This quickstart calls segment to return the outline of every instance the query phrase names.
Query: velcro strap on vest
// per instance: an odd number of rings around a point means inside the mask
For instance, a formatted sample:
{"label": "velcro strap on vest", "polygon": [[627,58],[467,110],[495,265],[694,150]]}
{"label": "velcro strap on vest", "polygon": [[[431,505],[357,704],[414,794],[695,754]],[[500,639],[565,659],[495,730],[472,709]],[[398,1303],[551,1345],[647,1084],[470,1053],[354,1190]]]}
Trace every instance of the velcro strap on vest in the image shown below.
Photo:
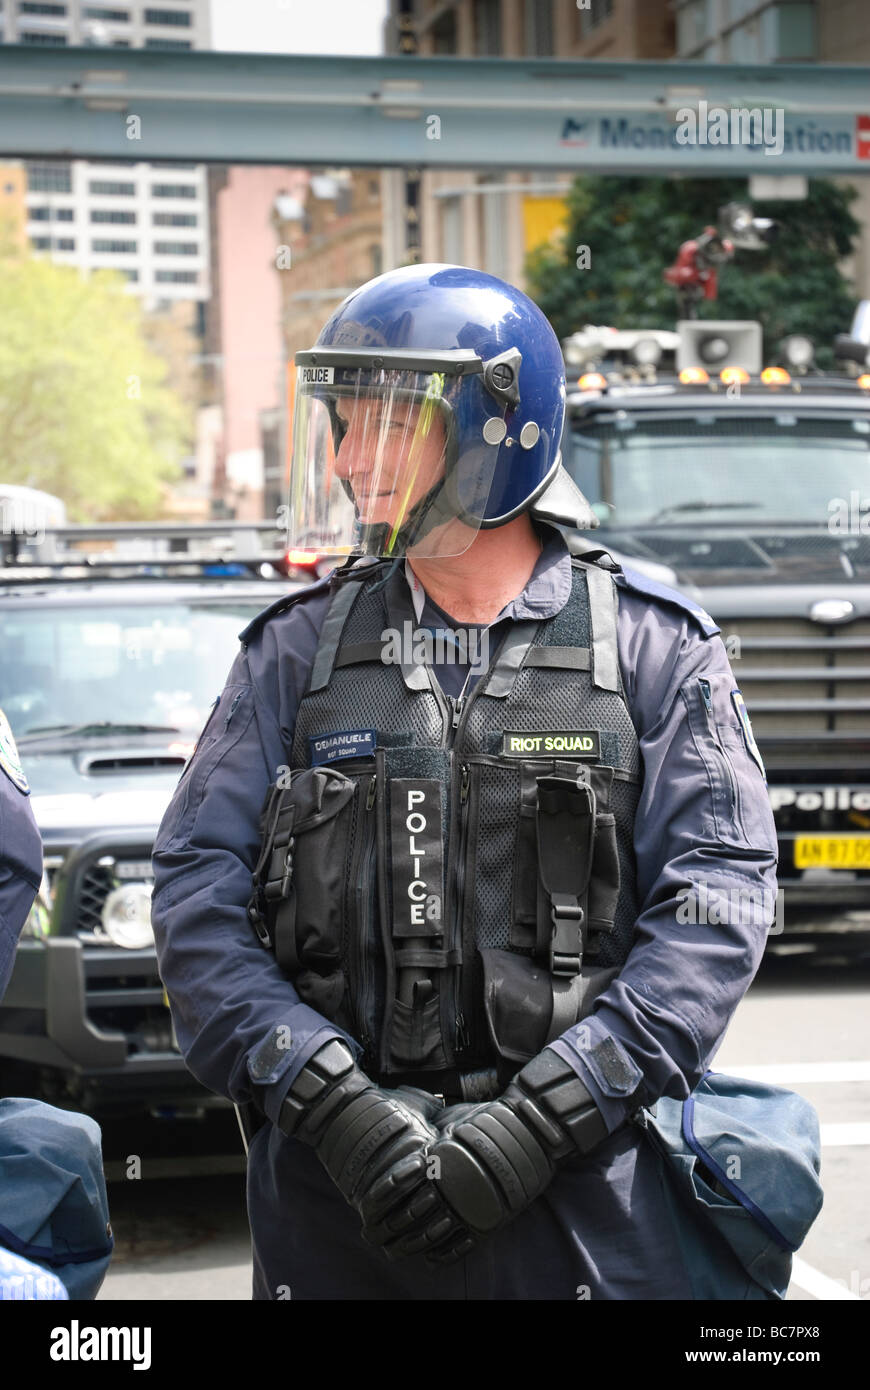
{"label": "velcro strap on vest", "polygon": [[533,646],[527,652],[522,663],[523,667],[532,667],[550,669],[562,669],[587,671],[591,669],[591,653],[589,648],[573,646]]}
{"label": "velcro strap on vest", "polygon": [[594,846],[596,800],[591,786],[566,777],[548,776],[537,779],[538,794],[536,820],[539,874],[544,893],[545,911],[538,913],[537,949],[545,958],[553,975],[572,978],[580,972],[587,934],[587,901]]}
{"label": "velcro strap on vest", "polygon": [[592,634],[592,674],[594,683],[598,688],[616,692],[620,691],[617,632],[617,603],[613,579],[606,571],[593,566],[585,570],[587,583]]}
{"label": "velcro strap on vest", "polygon": [[334,592],[321,631],[318,645],[311,671],[308,688],[311,693],[324,689],[330,681],[343,630],[350,611],[359,595],[360,582],[346,582]]}

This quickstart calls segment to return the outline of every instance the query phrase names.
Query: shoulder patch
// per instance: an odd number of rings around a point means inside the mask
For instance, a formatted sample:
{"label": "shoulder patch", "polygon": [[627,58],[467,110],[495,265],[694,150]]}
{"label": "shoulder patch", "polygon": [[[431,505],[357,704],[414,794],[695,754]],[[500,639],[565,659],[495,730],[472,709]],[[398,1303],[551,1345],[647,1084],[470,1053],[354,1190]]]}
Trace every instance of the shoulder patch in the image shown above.
{"label": "shoulder patch", "polygon": [[23,770],[14,737],[8,720],[2,710],[0,710],[0,767],[6,775],[22,793],[29,794],[30,788],[25,774]]}
{"label": "shoulder patch", "polygon": [[720,628],[706,611],[686,595],[632,568],[623,566],[621,573],[614,576],[617,585],[676,607],[689,615],[700,629],[705,637],[710,637],[720,632]]}

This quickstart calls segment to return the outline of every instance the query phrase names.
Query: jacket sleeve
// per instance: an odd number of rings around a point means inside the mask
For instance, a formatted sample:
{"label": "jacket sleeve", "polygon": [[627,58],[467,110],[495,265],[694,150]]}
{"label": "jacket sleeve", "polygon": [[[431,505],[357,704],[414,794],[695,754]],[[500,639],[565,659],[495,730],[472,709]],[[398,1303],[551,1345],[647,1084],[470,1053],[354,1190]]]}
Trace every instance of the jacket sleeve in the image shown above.
{"label": "jacket sleeve", "polygon": [[635,829],[639,915],[634,943],[625,964],[587,1018],[549,1045],[574,1067],[596,1101],[612,1132],[638,1104],[652,1104],[661,1094],[684,1099],[700,1081],[758,967],[776,912],[776,833],[762,768],[721,637],[702,634],[687,613],[625,593],[620,594],[619,650],[626,695],[639,740],[644,776]]}
{"label": "jacket sleeve", "polygon": [[0,764],[0,999],[4,993],[13,969],[18,939],[36,895],[42,874],[42,844],[31,806],[28,792],[17,785]]}
{"label": "jacket sleeve", "polygon": [[[160,972],[169,996],[179,1047],[192,1073],[208,1088],[237,1102],[255,1101],[274,1122],[291,1081],[314,1051],[331,1038],[344,1037],[358,1058],[361,1046],[303,1002],[274,959],[259,942],[246,916],[260,840],[259,817],[267,790],[286,761],[280,702],[280,665],[270,623],[253,649],[240,651],[163,818],[154,847],[154,887],[152,915]],[[284,715],[295,721],[295,707],[287,712],[285,691]],[[305,623],[295,622],[291,628],[305,632]]]}

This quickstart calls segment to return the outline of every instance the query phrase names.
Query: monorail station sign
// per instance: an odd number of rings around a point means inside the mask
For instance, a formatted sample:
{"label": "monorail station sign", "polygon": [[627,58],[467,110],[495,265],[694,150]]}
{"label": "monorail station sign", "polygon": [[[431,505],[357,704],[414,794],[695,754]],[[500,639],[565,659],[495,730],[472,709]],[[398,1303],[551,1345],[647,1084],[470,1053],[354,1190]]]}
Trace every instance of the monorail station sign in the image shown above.
{"label": "monorail station sign", "polygon": [[625,162],[634,163],[639,152],[646,157],[664,154],[670,167],[678,170],[689,161],[696,170],[699,161],[709,171],[712,164],[745,168],[750,162],[760,167],[769,160],[768,172],[806,171],[808,167],[838,171],[863,166],[863,172],[870,172],[870,96],[867,114],[830,116],[822,120],[793,114],[777,107],[715,107],[702,100],[695,106],[680,107],[671,117],[639,116],[633,119],[612,113],[580,120],[568,117],[561,124],[560,147],[585,152],[585,157],[617,167]]}
{"label": "monorail station sign", "polygon": [[802,65],[735,66],[718,64],[400,57],[381,58],[0,45],[0,157],[51,157],[424,168],[611,170],[617,172],[860,174],[870,172],[870,86],[866,66]]}

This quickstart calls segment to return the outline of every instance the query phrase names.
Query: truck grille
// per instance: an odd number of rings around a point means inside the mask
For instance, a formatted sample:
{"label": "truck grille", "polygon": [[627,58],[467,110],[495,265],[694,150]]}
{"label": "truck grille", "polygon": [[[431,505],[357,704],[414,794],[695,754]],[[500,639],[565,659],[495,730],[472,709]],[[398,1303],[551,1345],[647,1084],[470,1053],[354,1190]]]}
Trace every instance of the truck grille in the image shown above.
{"label": "truck grille", "polygon": [[846,909],[867,909],[870,872],[865,869],[798,869],[795,864],[795,840],[807,836],[865,837],[870,831],[870,815],[863,804],[870,777],[870,619],[826,627],[801,618],[768,619],[742,618],[729,621],[718,618],[731,658],[732,669],[743,693],[765,764],[774,807],[779,845],[778,883],[786,892],[786,932],[801,908],[828,913],[835,904]]}
{"label": "truck grille", "polygon": [[804,742],[810,734],[827,744],[848,740],[861,740],[870,753],[870,619],[861,619],[839,626],[823,626],[804,619],[744,619],[725,621],[717,618],[732,656],[732,665],[749,710],[758,742],[794,738]]}
{"label": "truck grille", "polygon": [[93,1024],[106,1033],[124,1035],[128,1056],[169,1053],[173,1050],[170,1015],[165,1006],[154,946],[132,951],[114,945],[102,929],[101,913],[109,893],[125,883],[151,881],[151,839],[143,840],[141,832],[119,832],[110,840],[98,835],[71,849],[55,870],[53,886],[57,896],[54,927],[61,935],[77,936],[82,946],[86,1015]]}

